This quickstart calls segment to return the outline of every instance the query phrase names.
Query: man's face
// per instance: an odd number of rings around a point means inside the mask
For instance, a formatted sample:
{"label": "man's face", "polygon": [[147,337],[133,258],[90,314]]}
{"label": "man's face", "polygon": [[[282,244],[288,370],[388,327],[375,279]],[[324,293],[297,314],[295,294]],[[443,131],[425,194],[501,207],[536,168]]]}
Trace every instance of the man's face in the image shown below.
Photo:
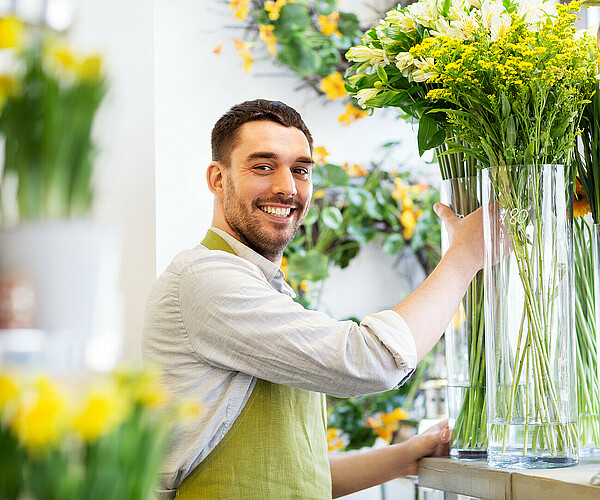
{"label": "man's face", "polygon": [[251,121],[241,126],[238,132],[238,139],[230,157],[229,165],[223,171],[224,194],[223,203],[225,219],[240,240],[268,259],[275,261],[280,258],[287,245],[292,241],[308,210],[312,191],[312,162],[308,140],[300,130],[294,127],[286,127],[271,121]]}

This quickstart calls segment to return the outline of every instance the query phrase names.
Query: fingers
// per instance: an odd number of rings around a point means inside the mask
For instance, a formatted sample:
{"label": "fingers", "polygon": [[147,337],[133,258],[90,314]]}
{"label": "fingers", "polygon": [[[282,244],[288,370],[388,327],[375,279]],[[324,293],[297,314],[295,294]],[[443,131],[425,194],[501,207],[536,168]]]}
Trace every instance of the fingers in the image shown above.
{"label": "fingers", "polygon": [[454,213],[448,206],[438,202],[434,204],[433,208],[436,214],[441,220],[445,224],[451,223],[452,220],[456,217]]}

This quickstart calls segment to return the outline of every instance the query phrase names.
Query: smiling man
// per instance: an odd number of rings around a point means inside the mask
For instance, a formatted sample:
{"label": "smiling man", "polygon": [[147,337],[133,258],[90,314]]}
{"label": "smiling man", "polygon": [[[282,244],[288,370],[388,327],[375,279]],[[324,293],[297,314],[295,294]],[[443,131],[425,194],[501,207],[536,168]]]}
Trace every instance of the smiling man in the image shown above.
{"label": "smiling man", "polygon": [[352,321],[337,321],[320,312],[307,310],[297,303],[279,268],[284,249],[293,239],[308,210],[312,191],[312,137],[297,111],[280,102],[255,100],[236,105],[218,120],[212,132],[213,160],[207,168],[207,181],[215,199],[212,227],[198,247],[180,253],[157,281],[150,294],[143,334],[143,356],[163,369],[164,385],[175,401],[196,400],[205,410],[193,424],[176,428],[163,468],[161,496],[165,498],[234,500],[274,499],[322,500],[337,497],[415,472],[418,458],[446,451],[450,434],[444,423],[401,444],[354,454],[327,456],[325,393],[343,398],[398,388],[412,373],[417,363],[438,340],[484,258],[480,211],[460,220],[447,207],[437,204],[436,211],[447,227],[451,244],[437,268],[415,292],[391,309],[370,314],[358,325]]}

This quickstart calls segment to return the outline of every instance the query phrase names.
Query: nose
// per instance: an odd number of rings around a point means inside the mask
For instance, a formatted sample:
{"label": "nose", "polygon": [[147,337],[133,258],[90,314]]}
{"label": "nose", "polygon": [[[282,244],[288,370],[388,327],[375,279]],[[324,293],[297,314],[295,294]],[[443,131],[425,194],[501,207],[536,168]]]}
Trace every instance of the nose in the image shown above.
{"label": "nose", "polygon": [[273,193],[281,195],[288,197],[293,196],[297,194],[297,189],[295,181],[293,174],[289,169],[285,168],[279,168],[276,172],[272,179],[272,183],[271,188]]}

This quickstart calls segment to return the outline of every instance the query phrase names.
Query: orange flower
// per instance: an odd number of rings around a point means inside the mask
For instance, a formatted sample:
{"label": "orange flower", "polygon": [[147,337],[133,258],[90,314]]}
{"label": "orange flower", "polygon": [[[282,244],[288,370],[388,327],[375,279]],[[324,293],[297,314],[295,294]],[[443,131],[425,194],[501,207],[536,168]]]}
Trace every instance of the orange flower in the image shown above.
{"label": "orange flower", "polygon": [[244,64],[243,68],[247,73],[251,69],[253,61],[251,49],[252,43],[248,42],[244,42],[238,39],[233,40],[234,45],[234,49],[238,54],[244,60]]}
{"label": "orange flower", "polygon": [[223,42],[220,42],[213,50],[213,54],[218,55],[220,55],[222,51]]}
{"label": "orange flower", "polygon": [[573,202],[573,217],[582,217],[591,211],[591,209],[584,190],[582,185],[578,178],[576,178],[575,181],[574,197]]}
{"label": "orange flower", "polygon": [[347,92],[344,85],[344,80],[340,72],[334,72],[321,80],[320,85],[321,88],[328,98],[328,99],[333,100],[347,96]]}
{"label": "orange flower", "polygon": [[275,26],[273,25],[262,25],[262,23],[259,27],[259,31],[260,37],[266,44],[271,55],[276,55],[277,53],[276,48],[277,40],[273,33]]}
{"label": "orange flower", "polygon": [[343,114],[338,117],[338,122],[339,122],[345,125],[348,125],[353,122],[363,118],[369,114],[369,111],[360,109],[351,104],[346,104],[346,110]]}
{"label": "orange flower", "polygon": [[322,164],[326,163],[326,159],[329,155],[329,154],[325,147],[321,146],[318,146],[314,148],[313,153],[313,161],[317,164]]}
{"label": "orange flower", "polygon": [[229,5],[229,9],[234,11],[233,16],[240,20],[244,20],[247,16],[249,9],[248,4],[250,0],[230,0]]}
{"label": "orange flower", "polygon": [[408,413],[404,410],[400,408],[397,408],[390,413],[382,413],[377,416],[369,416],[365,422],[366,425],[373,428],[373,432],[380,438],[390,443],[395,433],[398,429],[400,420],[408,419]]}
{"label": "orange flower", "polygon": [[343,450],[347,443],[347,438],[342,435],[340,429],[334,428],[328,428],[327,433],[327,437],[328,451],[332,451]]}
{"label": "orange flower", "polygon": [[361,166],[357,164],[355,164],[351,166],[347,163],[346,163],[341,166],[346,170],[346,171],[350,177],[363,177],[367,175],[368,175],[368,171],[366,170]]}

